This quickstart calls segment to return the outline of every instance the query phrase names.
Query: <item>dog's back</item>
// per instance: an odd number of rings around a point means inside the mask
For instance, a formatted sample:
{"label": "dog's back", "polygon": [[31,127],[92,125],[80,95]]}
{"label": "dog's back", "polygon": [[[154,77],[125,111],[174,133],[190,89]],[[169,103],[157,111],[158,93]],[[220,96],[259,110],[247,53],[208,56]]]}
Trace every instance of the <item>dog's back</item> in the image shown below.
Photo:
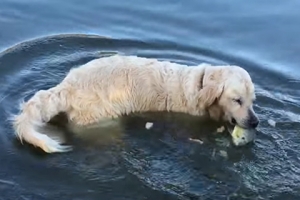
{"label": "dog's back", "polygon": [[[17,135],[20,139],[39,147],[48,153],[55,152],[62,152],[70,150],[70,147],[61,145],[61,141],[47,136],[37,131],[37,126],[41,126],[49,121],[60,112],[66,112],[70,120],[79,125],[85,125],[97,122],[104,117],[116,117],[134,112],[152,111],[161,111],[173,108],[183,109],[181,96],[184,96],[184,90],[180,84],[190,80],[182,80],[182,74],[188,72],[186,66],[168,62],[163,62],[152,59],[141,58],[133,56],[117,56],[119,55],[94,60],[78,68],[72,69],[61,83],[55,87],[48,90],[39,91],[27,102],[22,105],[21,113],[14,118],[14,126]],[[168,104],[172,99],[172,104]]]}

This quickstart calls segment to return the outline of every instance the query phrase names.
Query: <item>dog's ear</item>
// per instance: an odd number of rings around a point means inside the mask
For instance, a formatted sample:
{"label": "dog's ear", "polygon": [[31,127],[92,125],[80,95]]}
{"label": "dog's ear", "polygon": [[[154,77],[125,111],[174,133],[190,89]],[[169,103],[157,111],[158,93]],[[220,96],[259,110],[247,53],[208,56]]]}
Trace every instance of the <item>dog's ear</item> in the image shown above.
{"label": "dog's ear", "polygon": [[224,84],[222,81],[223,69],[220,67],[207,67],[201,77],[200,76],[198,91],[199,91],[199,95],[198,102],[200,106],[206,108],[210,106],[221,96],[224,89]]}
{"label": "dog's ear", "polygon": [[209,85],[205,85],[200,91],[199,96],[199,104],[201,104],[205,107],[209,107],[210,106],[221,96],[224,89],[224,85],[222,84],[218,85],[212,84],[207,84]]}

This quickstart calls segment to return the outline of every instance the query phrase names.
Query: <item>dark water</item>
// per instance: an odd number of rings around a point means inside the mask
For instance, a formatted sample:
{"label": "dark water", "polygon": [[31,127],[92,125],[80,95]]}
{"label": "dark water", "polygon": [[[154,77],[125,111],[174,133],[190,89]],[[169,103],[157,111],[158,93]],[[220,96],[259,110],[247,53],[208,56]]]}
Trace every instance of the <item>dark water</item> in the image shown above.
{"label": "dark water", "polygon": [[[1,100],[0,125],[0,199],[10,200],[25,199],[150,199],[300,199],[300,94],[300,38],[300,1],[296,0],[276,2],[263,0],[243,1],[204,0],[176,1],[146,1],[120,0],[112,1],[72,0],[60,1],[32,0],[28,1],[16,0],[1,0],[0,5],[0,80],[1,84],[0,93]],[[237,64],[248,70],[257,86],[257,100],[255,107],[261,121],[257,140],[254,145],[239,149],[232,147],[227,136],[212,134],[218,125],[209,123],[202,124],[196,119],[186,116],[170,116],[166,115],[125,118],[108,126],[89,130],[79,130],[70,140],[75,149],[71,153],[47,155],[27,145],[21,145],[14,137],[13,131],[7,120],[9,113],[16,113],[19,101],[28,98],[40,89],[46,89],[58,83],[70,69],[98,57],[112,54],[116,52],[162,59],[188,64],[207,62],[215,64]],[[185,140],[189,135],[204,140],[202,145]],[[154,121],[154,127],[150,131],[143,128],[148,120]],[[278,122],[274,128],[267,123],[268,118]]]}

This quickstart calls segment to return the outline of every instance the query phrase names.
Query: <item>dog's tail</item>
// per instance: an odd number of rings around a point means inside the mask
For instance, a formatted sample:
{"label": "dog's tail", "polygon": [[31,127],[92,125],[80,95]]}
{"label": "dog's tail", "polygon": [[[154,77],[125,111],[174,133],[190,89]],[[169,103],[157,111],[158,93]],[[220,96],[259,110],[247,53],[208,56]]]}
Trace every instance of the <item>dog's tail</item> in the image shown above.
{"label": "dog's tail", "polygon": [[21,113],[13,118],[13,126],[15,130],[17,136],[22,142],[23,140],[37,147],[39,147],[47,153],[64,152],[72,150],[71,146],[62,145],[62,141],[58,138],[52,138],[40,132],[39,132],[38,128],[44,125],[49,122],[51,118],[55,116],[61,112],[67,111],[68,107],[68,91],[59,86],[57,86],[48,90],[43,90],[39,91],[30,99],[25,103],[21,104]]}

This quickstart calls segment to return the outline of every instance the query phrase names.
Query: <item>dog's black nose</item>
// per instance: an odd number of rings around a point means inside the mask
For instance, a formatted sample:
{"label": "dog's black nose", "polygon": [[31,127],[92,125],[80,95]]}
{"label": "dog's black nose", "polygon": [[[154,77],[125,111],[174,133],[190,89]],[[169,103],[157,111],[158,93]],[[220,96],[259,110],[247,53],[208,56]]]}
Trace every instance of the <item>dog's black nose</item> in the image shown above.
{"label": "dog's black nose", "polygon": [[259,122],[260,121],[256,118],[254,118],[249,121],[249,126],[252,128],[256,128],[258,126]]}

